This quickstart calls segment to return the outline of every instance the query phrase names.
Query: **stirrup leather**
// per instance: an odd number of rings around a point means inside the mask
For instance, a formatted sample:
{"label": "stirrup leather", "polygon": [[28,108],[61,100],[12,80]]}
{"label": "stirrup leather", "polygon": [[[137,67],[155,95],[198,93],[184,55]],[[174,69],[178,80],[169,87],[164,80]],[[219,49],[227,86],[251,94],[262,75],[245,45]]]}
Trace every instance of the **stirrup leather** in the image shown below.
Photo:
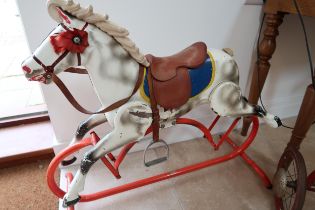
{"label": "stirrup leather", "polygon": [[[163,162],[168,160],[169,158],[169,147],[167,143],[164,140],[160,139],[157,141],[152,140],[149,145],[145,148],[143,157],[144,165],[147,167],[149,167]],[[151,160],[147,160],[147,152],[153,149],[152,147],[157,144],[161,144],[160,148],[161,147],[163,147],[165,150],[165,155],[162,157],[155,159]]]}

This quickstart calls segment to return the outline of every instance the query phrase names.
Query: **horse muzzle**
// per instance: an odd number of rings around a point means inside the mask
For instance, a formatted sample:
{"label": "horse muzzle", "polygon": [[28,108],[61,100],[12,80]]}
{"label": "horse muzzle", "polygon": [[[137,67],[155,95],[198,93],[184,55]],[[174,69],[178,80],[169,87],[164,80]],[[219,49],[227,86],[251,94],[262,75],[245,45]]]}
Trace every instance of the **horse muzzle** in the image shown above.
{"label": "horse muzzle", "polygon": [[23,65],[22,68],[22,69],[24,73],[24,74],[28,75],[26,74],[31,74],[32,72],[31,67],[30,69],[27,65]]}
{"label": "horse muzzle", "polygon": [[24,73],[24,74],[28,81],[36,81],[41,82],[45,84],[47,84],[48,83],[47,78],[45,78],[43,74],[42,74],[37,71],[33,70],[29,67],[26,65],[22,65],[22,69]]}

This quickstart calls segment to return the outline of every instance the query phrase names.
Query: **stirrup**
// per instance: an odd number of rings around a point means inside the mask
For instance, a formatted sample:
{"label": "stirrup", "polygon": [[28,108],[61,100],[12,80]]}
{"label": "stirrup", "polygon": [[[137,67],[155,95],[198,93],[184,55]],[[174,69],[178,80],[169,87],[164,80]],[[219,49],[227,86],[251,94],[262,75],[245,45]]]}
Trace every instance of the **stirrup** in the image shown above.
{"label": "stirrup", "polygon": [[[145,148],[143,157],[144,163],[145,166],[148,167],[161,163],[168,160],[169,156],[169,147],[167,143],[164,140],[160,139],[157,141],[152,140],[149,145]],[[166,155],[162,157],[155,159],[147,161],[146,158],[147,153],[151,148],[154,144],[160,144],[158,143],[162,144],[162,146],[166,151]]]}

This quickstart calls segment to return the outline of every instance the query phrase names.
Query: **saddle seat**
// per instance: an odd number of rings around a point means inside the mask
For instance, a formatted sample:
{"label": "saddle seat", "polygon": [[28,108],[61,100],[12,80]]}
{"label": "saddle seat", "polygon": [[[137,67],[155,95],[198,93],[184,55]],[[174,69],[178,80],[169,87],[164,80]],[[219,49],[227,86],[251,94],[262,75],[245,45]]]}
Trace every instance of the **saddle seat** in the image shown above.
{"label": "saddle seat", "polygon": [[154,96],[157,103],[161,106],[166,109],[172,109],[177,108],[181,106],[186,103],[189,99],[191,94],[191,83],[189,75],[189,69],[194,69],[198,67],[203,64],[207,57],[207,47],[205,43],[201,42],[196,42],[178,53],[170,56],[164,57],[156,57],[152,55],[147,55],[146,57],[150,63],[150,67],[149,70],[152,76],[152,87]]}

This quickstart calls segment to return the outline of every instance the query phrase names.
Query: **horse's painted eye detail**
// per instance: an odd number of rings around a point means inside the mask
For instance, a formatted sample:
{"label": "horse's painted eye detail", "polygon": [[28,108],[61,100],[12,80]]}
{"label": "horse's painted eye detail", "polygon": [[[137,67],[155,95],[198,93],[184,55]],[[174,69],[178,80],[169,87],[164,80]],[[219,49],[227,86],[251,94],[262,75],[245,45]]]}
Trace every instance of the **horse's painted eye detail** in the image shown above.
{"label": "horse's painted eye detail", "polygon": [[88,33],[85,31],[74,28],[73,30],[67,30],[57,35],[50,36],[50,40],[56,53],[61,53],[67,50],[74,53],[83,53],[85,49],[89,46],[88,39]]}
{"label": "horse's painted eye detail", "polygon": [[78,36],[76,36],[72,39],[73,43],[74,43],[78,45],[82,44],[81,43],[81,38]]}

